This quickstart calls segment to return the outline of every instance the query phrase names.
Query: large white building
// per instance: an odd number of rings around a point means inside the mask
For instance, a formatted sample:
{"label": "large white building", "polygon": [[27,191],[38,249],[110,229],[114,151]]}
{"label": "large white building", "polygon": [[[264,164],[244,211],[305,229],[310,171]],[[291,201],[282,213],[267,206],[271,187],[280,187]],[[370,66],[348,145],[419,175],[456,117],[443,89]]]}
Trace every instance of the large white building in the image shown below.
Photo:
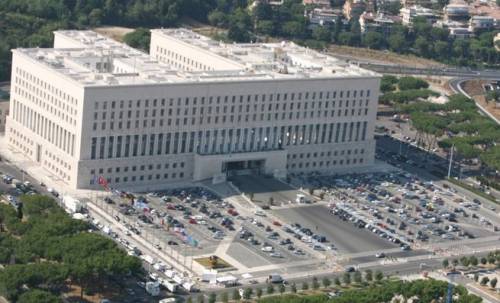
{"label": "large white building", "polygon": [[379,91],[379,75],[289,42],[273,44],[224,44],[183,29],[152,30],[151,56],[90,31],[56,31],[54,49],[13,49],[13,60],[10,114],[7,121],[7,136],[9,145],[63,180],[72,188],[98,188],[97,179],[102,176],[115,188],[139,189],[156,188],[171,183],[194,181],[213,178],[223,180],[227,175],[252,171],[283,177],[288,173],[317,171],[332,173],[349,172],[352,168],[373,165],[375,145],[373,134]]}

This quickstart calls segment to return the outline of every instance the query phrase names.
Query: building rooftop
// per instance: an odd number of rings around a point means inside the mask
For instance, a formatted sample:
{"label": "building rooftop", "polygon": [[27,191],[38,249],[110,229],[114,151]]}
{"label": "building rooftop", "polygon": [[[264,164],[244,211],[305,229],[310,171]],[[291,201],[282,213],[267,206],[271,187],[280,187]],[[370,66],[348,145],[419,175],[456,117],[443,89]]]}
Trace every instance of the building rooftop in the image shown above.
{"label": "building rooftop", "polygon": [[206,50],[216,56],[225,58],[242,67],[238,70],[226,71],[184,71],[173,67],[167,64],[159,62],[145,53],[91,31],[59,31],[55,33],[77,42],[78,48],[58,49],[17,49],[12,52],[24,55],[73,80],[84,86],[107,86],[207,82],[244,81],[283,79],[364,77],[373,76],[378,74],[350,64],[335,58],[297,45],[291,42],[264,44],[227,44],[215,41],[209,38],[184,29],[160,29],[154,31]]}

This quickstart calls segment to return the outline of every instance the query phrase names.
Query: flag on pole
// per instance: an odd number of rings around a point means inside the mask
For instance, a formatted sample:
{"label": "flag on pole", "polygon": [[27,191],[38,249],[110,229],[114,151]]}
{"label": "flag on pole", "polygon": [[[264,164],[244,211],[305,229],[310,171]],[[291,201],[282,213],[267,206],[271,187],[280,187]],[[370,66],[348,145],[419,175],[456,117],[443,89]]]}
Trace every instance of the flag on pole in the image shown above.
{"label": "flag on pole", "polygon": [[98,180],[98,184],[102,186],[104,189],[109,190],[108,183],[106,179],[103,176],[99,176]]}

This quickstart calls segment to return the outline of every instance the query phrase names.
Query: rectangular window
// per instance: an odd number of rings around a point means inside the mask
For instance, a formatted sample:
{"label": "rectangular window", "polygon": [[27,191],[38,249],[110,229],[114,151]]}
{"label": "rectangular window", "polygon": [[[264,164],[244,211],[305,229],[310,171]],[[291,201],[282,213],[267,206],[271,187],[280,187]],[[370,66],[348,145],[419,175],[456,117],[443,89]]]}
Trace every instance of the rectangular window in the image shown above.
{"label": "rectangular window", "polygon": [[134,135],[133,149],[132,154],[134,157],[138,155],[139,136],[138,135]]}
{"label": "rectangular window", "polygon": [[151,134],[150,136],[149,149],[149,154],[151,157],[154,153],[155,136],[155,134]]}
{"label": "rectangular window", "polygon": [[119,158],[121,157],[122,141],[122,136],[117,136],[117,142],[116,157]]}
{"label": "rectangular window", "polygon": [[158,137],[157,154],[157,155],[161,155],[162,154],[163,144],[163,134],[159,134]]}
{"label": "rectangular window", "polygon": [[145,156],[146,155],[147,139],[147,135],[142,135],[141,150],[141,156]]}
{"label": "rectangular window", "polygon": [[91,149],[91,158],[93,161],[96,157],[97,140],[97,138],[92,138]]}
{"label": "rectangular window", "polygon": [[111,135],[109,138],[108,144],[109,142],[108,147],[108,154],[107,158],[113,158],[114,139],[113,135],[112,137]]}
{"label": "rectangular window", "polygon": [[130,145],[130,139],[131,139],[130,135],[127,135],[125,138],[125,146],[124,157],[129,157]]}
{"label": "rectangular window", "polygon": [[171,136],[171,134],[169,133],[166,135],[165,154],[169,154],[170,152]]}

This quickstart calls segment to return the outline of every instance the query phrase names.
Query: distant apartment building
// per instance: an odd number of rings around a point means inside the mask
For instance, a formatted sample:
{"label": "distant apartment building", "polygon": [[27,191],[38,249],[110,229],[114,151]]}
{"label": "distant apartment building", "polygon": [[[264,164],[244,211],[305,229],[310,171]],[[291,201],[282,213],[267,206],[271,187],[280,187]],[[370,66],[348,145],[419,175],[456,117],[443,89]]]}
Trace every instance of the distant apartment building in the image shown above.
{"label": "distant apartment building", "polygon": [[466,22],[469,18],[470,15],[469,10],[469,5],[464,2],[462,3],[451,3],[447,5],[443,8],[443,13],[444,19],[445,21],[449,21]]}
{"label": "distant apartment building", "polygon": [[367,3],[365,1],[361,0],[346,0],[343,7],[343,13],[345,17],[347,20],[356,19],[365,11],[367,7]]}
{"label": "distant apartment building", "polygon": [[305,5],[309,5],[314,6],[320,8],[327,8],[327,9],[331,8],[331,5],[330,0],[303,0],[303,4]]}
{"label": "distant apartment building", "polygon": [[419,6],[412,6],[410,7],[405,7],[400,10],[400,14],[401,16],[403,25],[405,25],[409,26],[413,24],[415,18],[420,17],[420,18],[424,18],[429,24],[433,24],[435,23],[437,19],[437,15],[436,14],[433,10]]}
{"label": "distant apartment building", "polygon": [[459,27],[455,27],[457,28],[450,28],[449,31],[450,36],[456,38],[463,38],[461,39],[469,38],[474,36],[474,32],[473,32],[467,28]]}
{"label": "distant apartment building", "polygon": [[496,23],[494,18],[489,16],[472,16],[469,20],[469,30],[472,32],[476,32],[486,30],[491,30],[495,28],[496,27]]}
{"label": "distant apartment building", "polygon": [[401,3],[403,7],[420,6],[424,7],[429,8],[433,6],[433,4],[437,3],[437,0],[401,0]]}
{"label": "distant apartment building", "polygon": [[362,33],[373,32],[378,32],[386,36],[390,35],[392,28],[394,24],[401,23],[401,17],[397,16],[388,15],[381,13],[374,14],[376,13],[364,12],[360,17],[359,21]]}
{"label": "distant apartment building", "polygon": [[343,16],[341,11],[337,9],[329,9],[315,8],[305,12],[305,17],[307,17],[309,21],[309,28],[313,29],[318,26],[324,26],[329,27],[334,25],[338,18],[338,17],[342,18]]}

